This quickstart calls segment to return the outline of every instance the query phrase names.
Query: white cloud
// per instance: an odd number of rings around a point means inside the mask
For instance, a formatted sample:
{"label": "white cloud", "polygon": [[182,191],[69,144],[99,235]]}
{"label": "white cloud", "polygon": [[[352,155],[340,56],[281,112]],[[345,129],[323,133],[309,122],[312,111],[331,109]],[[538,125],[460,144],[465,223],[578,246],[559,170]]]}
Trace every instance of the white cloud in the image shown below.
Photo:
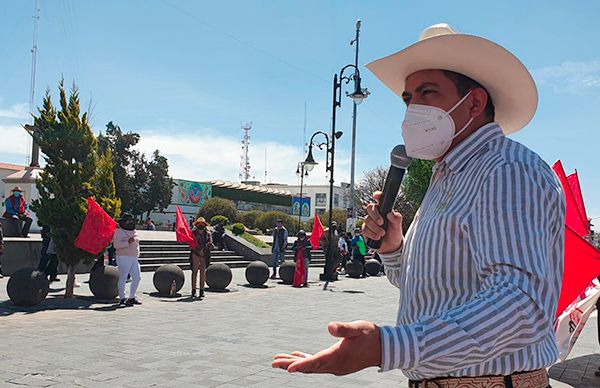
{"label": "white cloud", "polygon": [[19,104],[15,104],[8,108],[0,108],[0,119],[26,119],[29,117],[28,110],[28,103],[21,103]]}
{"label": "white cloud", "polygon": [[7,161],[5,155],[6,153],[15,155],[16,154],[23,155],[23,160],[28,151],[28,147],[31,143],[29,142],[31,138],[29,134],[25,131],[21,125],[15,124],[0,124],[0,139],[4,139],[0,143],[0,161]]}
{"label": "white cloud", "polygon": [[[200,181],[214,179],[221,179],[235,181],[239,181],[241,154],[241,139],[223,135],[212,129],[197,130],[183,133],[169,134],[162,132],[142,131],[138,149],[150,155],[156,148],[169,159],[170,173],[174,178],[179,178]],[[265,148],[267,152],[267,178],[269,182],[296,184],[297,180],[295,173],[298,161],[303,158],[301,148],[271,141],[251,140],[250,149],[251,172],[255,180],[264,182]],[[326,184],[328,180],[325,170],[325,152],[315,149],[315,158],[320,162],[305,180],[305,184]],[[349,159],[342,153],[337,153],[335,168],[336,185],[343,181],[348,181],[349,171]]]}
{"label": "white cloud", "polygon": [[560,93],[565,92],[573,94],[582,94],[592,89],[600,87],[600,60],[592,60],[584,62],[563,62],[563,64],[544,67],[533,71],[533,75],[538,85],[547,85],[552,87],[555,91]]}

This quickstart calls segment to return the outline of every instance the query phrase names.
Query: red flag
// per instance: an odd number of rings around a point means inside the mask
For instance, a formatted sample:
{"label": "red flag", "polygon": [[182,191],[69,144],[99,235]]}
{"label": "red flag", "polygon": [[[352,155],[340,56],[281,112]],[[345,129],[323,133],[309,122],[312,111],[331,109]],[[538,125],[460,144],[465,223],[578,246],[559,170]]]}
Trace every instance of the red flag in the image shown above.
{"label": "red flag", "polygon": [[101,208],[99,204],[95,202],[90,196],[87,200],[88,204],[87,214],[81,229],[74,243],[76,247],[92,254],[97,255],[112,241],[114,232],[117,225],[115,221]]}
{"label": "red flag", "polygon": [[581,216],[574,196],[565,173],[561,162],[557,161],[552,167],[559,179],[565,193],[566,201],[566,225],[582,237],[588,234],[588,224],[587,219],[584,221]]}
{"label": "red flag", "polygon": [[580,214],[581,218],[584,222],[586,227],[586,236],[590,231],[589,224],[585,207],[581,191],[580,183],[578,177],[577,171],[567,177],[568,183],[574,196],[575,201]]}
{"label": "red flag", "polygon": [[600,275],[600,252],[596,248],[568,226],[567,225],[565,235],[565,251],[564,270],[561,290],[557,310],[557,317],[585,290],[594,278]]}
{"label": "red flag", "polygon": [[178,242],[184,242],[188,244],[191,249],[197,248],[198,244],[183,215],[181,210],[178,205],[176,208],[176,238]]}
{"label": "red flag", "polygon": [[320,244],[320,239],[324,232],[324,230],[319,218],[318,214],[315,214],[314,224],[313,227],[311,235],[310,240],[312,247],[313,250],[318,249]]}

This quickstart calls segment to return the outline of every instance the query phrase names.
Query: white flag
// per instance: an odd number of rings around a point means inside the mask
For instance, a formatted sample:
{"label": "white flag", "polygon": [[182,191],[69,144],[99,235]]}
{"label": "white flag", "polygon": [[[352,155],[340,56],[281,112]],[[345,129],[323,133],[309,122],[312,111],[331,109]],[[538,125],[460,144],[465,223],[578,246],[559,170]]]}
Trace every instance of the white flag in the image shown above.
{"label": "white flag", "polygon": [[578,297],[557,319],[555,323],[555,331],[556,341],[559,352],[559,361],[564,362],[572,349],[579,335],[583,329],[590,315],[595,309],[596,303],[600,297],[600,283],[596,280],[593,281],[583,297]]}

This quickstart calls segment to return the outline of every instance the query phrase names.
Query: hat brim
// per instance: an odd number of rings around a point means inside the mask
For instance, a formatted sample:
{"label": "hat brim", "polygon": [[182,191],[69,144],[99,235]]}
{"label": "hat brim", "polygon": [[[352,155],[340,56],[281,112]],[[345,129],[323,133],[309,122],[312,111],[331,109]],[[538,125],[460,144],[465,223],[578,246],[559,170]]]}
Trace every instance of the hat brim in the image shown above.
{"label": "hat brim", "polygon": [[406,77],[419,70],[434,69],[449,70],[468,76],[481,84],[490,93],[495,109],[495,121],[499,123],[506,135],[515,132],[526,126],[535,114],[538,102],[537,88],[531,75],[524,65],[511,53],[499,45],[481,37],[463,34],[450,34],[437,36],[420,41],[396,53],[369,63],[366,67],[389,88],[400,97],[404,90]]}

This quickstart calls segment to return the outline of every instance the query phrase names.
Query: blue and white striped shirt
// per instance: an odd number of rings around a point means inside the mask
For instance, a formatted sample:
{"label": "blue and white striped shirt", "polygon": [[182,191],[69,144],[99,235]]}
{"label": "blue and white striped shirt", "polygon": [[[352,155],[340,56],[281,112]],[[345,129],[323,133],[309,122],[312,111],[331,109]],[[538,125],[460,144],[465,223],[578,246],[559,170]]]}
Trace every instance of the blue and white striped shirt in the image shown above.
{"label": "blue and white striped shirt", "polygon": [[557,358],[553,324],[561,284],[563,265],[565,202],[560,184],[553,172],[539,156],[524,146],[505,137],[498,124],[492,123],[482,127],[450,151],[443,161],[435,165],[430,185],[421,207],[407,233],[401,251],[381,255],[389,281],[400,289],[397,326],[381,326],[382,358],[381,370],[400,368],[411,379],[451,376],[507,375],[514,372],[534,370],[552,365]]}

